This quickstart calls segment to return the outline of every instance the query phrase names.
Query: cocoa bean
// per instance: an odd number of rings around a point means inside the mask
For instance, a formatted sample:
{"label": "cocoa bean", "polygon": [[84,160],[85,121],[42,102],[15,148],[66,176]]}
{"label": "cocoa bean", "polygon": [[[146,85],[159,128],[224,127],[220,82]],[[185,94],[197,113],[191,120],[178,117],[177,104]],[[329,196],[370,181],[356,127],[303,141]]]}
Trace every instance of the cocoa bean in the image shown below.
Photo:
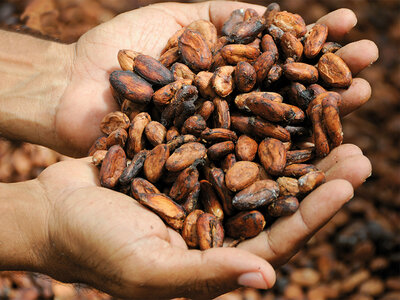
{"label": "cocoa bean", "polygon": [[296,62],[292,62],[294,63],[287,63],[283,65],[283,71],[286,78],[292,81],[297,81],[305,83],[315,83],[318,79],[318,70],[314,67],[308,64],[304,63]]}
{"label": "cocoa bean", "polygon": [[191,166],[182,171],[177,178],[171,188],[169,192],[169,196],[173,199],[178,202],[178,203],[183,201],[193,189],[198,181],[199,176],[199,172],[198,171],[195,167]]}
{"label": "cocoa bean", "polygon": [[231,194],[228,188],[226,187],[225,182],[225,177],[224,173],[222,169],[216,168],[212,168],[209,172],[208,176],[209,176],[208,180],[213,186],[220,199],[224,212],[224,214],[228,215],[232,215],[233,211],[232,200]]}
{"label": "cocoa bean", "polygon": [[295,196],[299,193],[299,189],[298,180],[294,178],[286,177],[280,177],[276,180],[279,186],[279,195],[282,196]]}
{"label": "cocoa bean", "polygon": [[[286,166],[282,173],[282,175],[286,176],[299,177],[300,177],[312,171],[318,171],[318,170],[314,165],[308,164],[302,164],[294,163]],[[288,154],[292,151],[288,151],[287,154],[287,163],[289,162],[290,158],[290,154]]]}
{"label": "cocoa bean", "polygon": [[105,137],[99,137],[99,138],[95,140],[95,141],[91,147],[88,152],[88,156],[90,156],[94,155],[95,152],[99,150],[107,150],[107,138]]}
{"label": "cocoa bean", "polygon": [[204,213],[199,216],[197,220],[197,232],[200,250],[206,250],[212,248],[218,247],[222,247],[224,238],[224,230],[220,221],[213,215],[208,213]]}
{"label": "cocoa bean", "polygon": [[99,175],[100,181],[101,186],[108,188],[114,188],[118,182],[118,180],[124,170],[126,166],[126,156],[124,150],[118,145],[113,145],[108,151],[104,158],[101,166]]}
{"label": "cocoa bean", "polygon": [[273,217],[278,217],[287,216],[291,215],[296,212],[299,206],[299,202],[297,198],[292,196],[282,196],[284,197],[280,197],[268,206],[268,214]]}
{"label": "cocoa bean", "polygon": [[96,150],[93,154],[92,159],[92,163],[96,166],[100,166],[102,163],[108,151],[106,150]]}
{"label": "cocoa bean", "polygon": [[188,196],[186,197],[185,201],[182,206],[186,212],[187,213],[189,213],[200,207],[199,199],[200,191],[200,182],[197,182],[194,187],[190,192]]}
{"label": "cocoa bean", "polygon": [[184,123],[181,130],[182,134],[191,134],[195,136],[199,136],[204,129],[206,129],[207,125],[206,122],[201,115],[194,115],[190,117],[189,117]]}
{"label": "cocoa bean", "polygon": [[231,124],[229,106],[227,102],[227,101],[221,99],[217,97],[218,98],[214,98],[213,102],[214,106],[214,126],[218,128],[220,128],[229,129]]}
{"label": "cocoa bean", "polygon": [[106,115],[102,120],[100,126],[101,131],[106,134],[108,135],[112,133],[114,131],[119,128],[126,129],[129,127],[130,121],[128,117],[128,116],[121,112],[117,111],[116,112],[112,112]]}
{"label": "cocoa bean", "polygon": [[168,171],[176,172],[184,169],[192,164],[197,160],[204,158],[206,154],[206,149],[204,145],[197,142],[192,142],[184,144],[174,151],[174,152],[167,160],[165,166]]}
{"label": "cocoa bean", "polygon": [[176,81],[181,80],[190,80],[194,81],[196,75],[191,71],[189,67],[184,64],[177,62],[171,66],[171,71],[173,74],[174,78]]}
{"label": "cocoa bean", "polygon": [[215,108],[213,102],[209,101],[204,101],[201,107],[199,108],[198,113],[198,114],[202,116],[205,121],[207,121],[213,112]]}
{"label": "cocoa bean", "polygon": [[221,165],[222,170],[226,173],[236,162],[237,161],[236,158],[235,154],[231,153],[227,155],[226,156],[222,162]]}
{"label": "cocoa bean", "polygon": [[323,55],[320,59],[318,63],[318,70],[322,80],[327,84],[332,87],[339,88],[346,88],[350,86],[352,82],[352,74],[349,68],[346,64],[340,57],[333,53],[328,52]]}
{"label": "cocoa bean", "polygon": [[169,68],[180,59],[180,55],[178,47],[175,47],[171,48],[161,55],[159,59],[160,63],[166,68]]}
{"label": "cocoa bean", "polygon": [[251,91],[256,83],[256,72],[253,66],[247,62],[243,61],[237,64],[234,73],[234,79],[235,85],[238,90],[242,92],[247,92]]}
{"label": "cocoa bean", "polygon": [[145,160],[148,154],[148,150],[142,150],[134,156],[131,162],[124,170],[121,175],[119,179],[119,181],[121,185],[128,185],[139,173],[143,168]]}
{"label": "cocoa bean", "polygon": [[232,93],[234,86],[234,81],[232,75],[235,69],[235,67],[231,66],[223,66],[216,69],[211,80],[211,83],[213,88],[218,95],[222,97],[225,97]]}
{"label": "cocoa bean", "polygon": [[119,50],[118,55],[118,61],[122,70],[127,71],[133,71],[134,69],[134,64],[135,58],[141,53],[131,50],[126,49],[122,50]]}
{"label": "cocoa bean", "polygon": [[221,128],[216,128],[212,129],[208,128],[202,132],[200,137],[209,143],[214,143],[224,141],[235,141],[237,140],[237,136],[235,132],[227,129]]}
{"label": "cocoa bean", "polygon": [[213,23],[209,21],[199,19],[201,20],[198,20],[194,21],[187,26],[187,28],[199,32],[207,44],[210,50],[214,50],[214,46],[217,41],[217,30]]}
{"label": "cocoa bean", "polygon": [[264,217],[260,212],[256,211],[250,211],[248,212],[242,212],[228,219],[225,224],[226,234],[233,238],[250,238],[258,235],[264,228],[266,224]]}
{"label": "cocoa bean", "polygon": [[302,176],[298,179],[299,191],[304,194],[310,192],[325,182],[325,176],[323,172],[321,171],[312,171]]}
{"label": "cocoa bean", "polygon": [[206,180],[201,180],[200,183],[200,199],[205,211],[205,212],[209,213],[213,215],[221,221],[223,220],[224,216],[223,208],[222,207],[211,183]]}
{"label": "cocoa bean", "polygon": [[239,210],[247,210],[259,208],[269,204],[277,198],[279,194],[279,187],[278,183],[272,180],[268,179],[260,180],[255,182],[251,185],[237,193],[232,199],[232,203],[235,208]]}
{"label": "cocoa bean", "polygon": [[145,136],[143,134],[145,128],[151,120],[151,118],[149,114],[145,112],[140,113],[133,119],[129,128],[129,136],[127,146],[127,153],[128,157],[133,157],[137,153],[144,149],[145,140]]}
{"label": "cocoa bean", "polygon": [[182,207],[180,206],[171,199],[164,194],[160,194],[140,193],[139,195],[138,202],[146,207],[150,209],[154,212],[175,230],[180,230],[183,226],[186,215]]}
{"label": "cocoa bean", "polygon": [[107,149],[114,145],[119,145],[122,147],[124,147],[128,137],[128,134],[126,130],[122,128],[117,128],[117,129],[110,133],[106,140]]}
{"label": "cocoa bean", "polygon": [[296,14],[293,14],[286,11],[276,12],[272,21],[272,24],[283,30],[284,32],[288,32],[292,34],[296,37],[299,38],[303,36],[307,31],[305,23],[303,19],[300,15]]}
{"label": "cocoa bean", "polygon": [[315,24],[312,28],[308,33],[306,38],[304,42],[304,53],[307,58],[313,58],[318,55],[322,48],[327,38],[328,34],[328,27],[324,24],[318,23],[320,24]]}
{"label": "cocoa bean", "polygon": [[193,248],[197,248],[199,245],[199,240],[197,232],[197,223],[199,216],[205,213],[201,210],[197,209],[188,214],[188,215],[185,220],[183,225],[182,232],[182,237],[186,243],[188,247]]}
{"label": "cocoa bean", "polygon": [[252,18],[248,18],[241,22],[236,24],[232,29],[228,37],[231,43],[246,44],[251,43],[257,36],[265,27],[260,17],[254,17]]}
{"label": "cocoa bean", "polygon": [[226,36],[229,36],[232,32],[234,27],[238,24],[244,20],[244,9],[236,9],[238,10],[234,10],[230,15],[229,19],[224,22],[222,29],[222,34]]}
{"label": "cocoa bean", "polygon": [[231,191],[236,192],[241,190],[245,188],[255,182],[258,176],[259,172],[258,166],[254,163],[249,161],[238,161],[228,170],[225,176],[225,181],[226,185]]}
{"label": "cocoa bean", "polygon": [[148,154],[145,160],[144,165],[144,173],[146,177],[150,182],[154,183],[159,180],[163,173],[164,166],[169,158],[169,147],[165,144],[160,144],[153,148]]}
{"label": "cocoa bean", "polygon": [[138,177],[133,179],[130,186],[131,186],[131,194],[134,199],[139,200],[139,194],[160,194],[160,191],[151,183],[145,179]]}
{"label": "cocoa bean", "polygon": [[[161,85],[165,85],[175,80],[172,74],[162,63],[150,56],[140,54],[135,59],[134,71],[149,82],[155,84]],[[165,55],[173,49],[166,51],[163,55]]]}
{"label": "cocoa bean", "polygon": [[189,68],[196,71],[205,70],[209,69],[211,65],[212,61],[212,54],[209,47],[206,42],[203,38],[201,34],[197,31],[189,29],[186,29],[178,39],[178,43],[179,51],[183,60]]}
{"label": "cocoa bean", "polygon": [[258,147],[258,145],[256,141],[246,135],[241,135],[238,139],[236,145],[235,152],[238,159],[244,161],[253,161],[257,153]]}
{"label": "cocoa bean", "polygon": [[131,71],[113,71],[110,75],[109,81],[114,89],[121,95],[125,98],[131,101],[138,103],[145,104],[149,103],[154,92],[151,86],[148,82],[137,75]]}
{"label": "cocoa bean", "polygon": [[238,44],[231,44],[223,47],[220,51],[221,54],[224,59],[228,64],[235,65],[240,62],[242,61],[253,62],[260,56],[260,51],[257,49],[248,45]]}
{"label": "cocoa bean", "polygon": [[314,158],[314,153],[313,149],[303,149],[301,150],[293,150],[287,151],[286,156],[286,161],[287,165],[296,164],[303,163],[301,162],[306,162]]}
{"label": "cocoa bean", "polygon": [[281,141],[271,138],[267,138],[269,139],[265,139],[259,144],[258,153],[261,163],[267,172],[268,173],[274,175],[280,175],[283,171],[285,167],[286,163],[286,151],[285,147]]}
{"label": "cocoa bean", "polygon": [[208,148],[207,153],[208,158],[212,160],[216,161],[224,157],[228,154],[234,152],[235,146],[233,142],[231,141],[227,141],[223,142],[217,143]]}
{"label": "cocoa bean", "polygon": [[156,146],[163,143],[165,139],[166,133],[166,128],[160,123],[156,121],[150,121],[145,128],[145,134],[148,141],[154,146]]}
{"label": "cocoa bean", "polygon": [[303,45],[294,35],[289,32],[285,32],[282,36],[280,40],[280,45],[282,50],[286,57],[290,57],[294,59],[296,61],[300,60],[301,57],[303,53]]}

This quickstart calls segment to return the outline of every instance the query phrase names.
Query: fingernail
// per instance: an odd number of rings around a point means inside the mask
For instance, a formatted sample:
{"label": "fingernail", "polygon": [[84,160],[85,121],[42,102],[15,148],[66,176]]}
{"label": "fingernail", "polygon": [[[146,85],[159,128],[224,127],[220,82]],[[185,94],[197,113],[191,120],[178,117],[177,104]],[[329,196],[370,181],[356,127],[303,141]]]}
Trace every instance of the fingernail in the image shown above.
{"label": "fingernail", "polygon": [[250,273],[245,273],[239,276],[237,280],[238,284],[243,286],[255,288],[260,289],[269,289],[269,287],[263,276],[260,272],[248,272]]}

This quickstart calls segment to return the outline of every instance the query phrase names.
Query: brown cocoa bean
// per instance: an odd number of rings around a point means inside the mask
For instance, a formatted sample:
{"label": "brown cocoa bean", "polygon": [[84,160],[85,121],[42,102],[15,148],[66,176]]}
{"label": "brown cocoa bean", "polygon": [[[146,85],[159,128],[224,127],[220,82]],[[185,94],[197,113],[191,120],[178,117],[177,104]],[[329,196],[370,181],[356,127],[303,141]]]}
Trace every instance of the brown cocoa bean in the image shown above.
{"label": "brown cocoa bean", "polygon": [[174,153],[170,156],[166,162],[165,166],[168,171],[176,172],[180,171],[186,168],[192,164],[197,160],[204,158],[206,154],[206,149],[204,145],[200,143],[196,142],[192,142],[184,144],[174,151]]}
{"label": "brown cocoa bean", "polygon": [[92,163],[96,166],[100,166],[102,163],[108,151],[106,150],[96,150],[93,154],[92,159]]}
{"label": "brown cocoa bean", "polygon": [[345,62],[337,55],[333,53],[325,53],[320,59],[318,63],[318,70],[322,80],[327,84],[332,87],[339,88],[346,88],[350,86],[352,82],[352,74],[349,68]]}
{"label": "brown cocoa bean", "polygon": [[343,46],[336,42],[325,42],[322,47],[321,52],[321,53],[325,54],[326,53],[334,53],[341,48]]}
{"label": "brown cocoa bean", "polygon": [[144,149],[145,140],[145,136],[143,134],[145,128],[151,120],[151,118],[149,114],[145,112],[140,113],[133,119],[129,128],[129,136],[127,146],[127,153],[128,157],[133,157],[137,153]]}
{"label": "brown cocoa bean", "polygon": [[251,185],[236,194],[232,199],[232,203],[235,208],[239,210],[246,210],[255,209],[267,205],[273,201],[278,198],[279,192],[279,187],[278,183],[272,180],[268,179],[260,180],[255,182]]}
{"label": "brown cocoa bean", "polygon": [[214,46],[217,41],[217,30],[213,23],[209,21],[200,19],[201,20],[198,20],[194,21],[187,26],[187,28],[199,32],[207,44],[210,50],[213,50]]}
{"label": "brown cocoa bean", "polygon": [[[149,82],[155,84],[161,85],[165,85],[174,81],[173,75],[161,62],[148,55],[141,55],[136,56],[135,60],[134,71]],[[165,55],[173,49],[166,51],[163,55]]]}
{"label": "brown cocoa bean", "polygon": [[244,20],[244,9],[239,9],[235,10],[231,13],[229,18],[223,25],[222,30],[222,34],[226,36],[229,36],[232,32],[234,27],[238,24]]}
{"label": "brown cocoa bean", "polygon": [[111,189],[115,187],[118,182],[118,180],[124,170],[126,166],[126,156],[124,150],[118,145],[113,145],[108,151],[103,160],[99,174],[101,186]]}
{"label": "brown cocoa bean", "polygon": [[244,161],[253,161],[257,153],[258,147],[258,146],[257,142],[248,136],[246,135],[241,135],[238,139],[236,145],[235,152],[238,159]]}
{"label": "brown cocoa bean", "polygon": [[145,128],[145,134],[148,141],[154,146],[156,146],[163,143],[166,135],[166,128],[160,123],[156,121],[150,121]]}
{"label": "brown cocoa bean", "polygon": [[292,81],[298,81],[304,83],[315,83],[318,79],[318,70],[314,67],[308,64],[304,63],[296,62],[292,62],[294,63],[287,63],[283,65],[283,71],[286,78]]}
{"label": "brown cocoa bean", "polygon": [[165,68],[169,68],[180,59],[180,55],[178,47],[173,47],[168,50],[160,56],[159,61]]}
{"label": "brown cocoa bean", "polygon": [[298,179],[299,191],[304,194],[311,192],[313,190],[326,181],[324,173],[321,171],[312,171],[302,176]]}
{"label": "brown cocoa bean", "polygon": [[186,197],[185,201],[182,205],[187,214],[188,213],[189,213],[200,207],[199,199],[200,191],[200,184],[201,183],[197,182],[194,187],[190,192],[188,196]]}
{"label": "brown cocoa bean", "polygon": [[296,164],[297,164],[308,161],[314,158],[314,152],[312,148],[308,149],[296,150],[293,150],[287,151],[286,156],[286,161],[287,165]]}
{"label": "brown cocoa bean", "polygon": [[134,67],[134,62],[136,57],[142,53],[137,52],[132,50],[125,49],[123,50],[119,50],[118,55],[118,61],[122,70],[127,71],[133,71]]}
{"label": "brown cocoa bean", "polygon": [[261,48],[263,52],[268,52],[274,55],[275,61],[277,60],[279,56],[279,52],[274,40],[271,35],[267,34],[266,34],[262,37],[261,44]]}
{"label": "brown cocoa bean", "polygon": [[124,170],[121,175],[119,179],[120,184],[122,185],[126,185],[130,183],[139,173],[143,168],[145,160],[148,154],[148,150],[142,150],[134,156],[131,162]]}
{"label": "brown cocoa bean", "polygon": [[171,153],[184,144],[197,141],[197,139],[196,137],[192,135],[187,134],[185,135],[181,135],[174,138],[166,144],[170,150],[170,154]]}
{"label": "brown cocoa bean", "polygon": [[235,146],[233,142],[231,141],[227,141],[223,142],[217,143],[208,148],[207,153],[208,158],[212,160],[216,161],[224,157],[228,154],[234,152]]}
{"label": "brown cocoa bean", "polygon": [[319,23],[320,24],[315,24],[312,28],[307,34],[306,38],[304,42],[304,53],[307,58],[313,58],[318,55],[322,48],[327,38],[328,34],[328,29],[327,25]]}
{"label": "brown cocoa bean", "polygon": [[199,173],[196,167],[190,166],[189,167],[183,170],[179,175],[172,186],[169,192],[169,196],[173,199],[178,202],[178,203],[183,201],[193,189],[198,181],[199,175]]}
{"label": "brown cocoa bean", "polygon": [[337,147],[342,144],[343,140],[343,133],[340,118],[339,112],[338,103],[336,98],[329,95],[322,100],[322,115],[323,123],[325,126],[327,132],[330,139],[332,148]]}
{"label": "brown cocoa bean", "polygon": [[205,211],[205,212],[209,213],[213,215],[221,221],[223,220],[224,216],[223,209],[219,201],[217,196],[211,183],[206,180],[201,180],[200,183],[200,199]]}
{"label": "brown cocoa bean", "polygon": [[264,228],[266,224],[264,217],[260,212],[256,211],[250,211],[248,212],[241,212],[227,220],[225,224],[226,234],[233,238],[249,238],[257,236]]}
{"label": "brown cocoa bean", "polygon": [[198,90],[201,96],[207,99],[216,97],[216,93],[212,87],[212,81],[213,73],[205,71],[201,71],[203,72],[200,72],[195,76],[194,83]]}
{"label": "brown cocoa bean", "polygon": [[124,147],[127,139],[128,138],[128,134],[126,130],[122,128],[117,128],[117,129],[110,133],[106,140],[107,148],[109,148],[114,145],[119,145],[122,147]]}
{"label": "brown cocoa bean", "polygon": [[160,144],[153,148],[148,154],[145,160],[144,165],[144,173],[146,177],[150,182],[154,183],[159,180],[163,173],[164,166],[168,160],[169,156],[169,147],[165,144]]}
{"label": "brown cocoa bean", "polygon": [[298,180],[294,178],[286,177],[280,177],[276,180],[279,186],[279,195],[282,196],[296,196],[299,192]]}
{"label": "brown cocoa bean", "polygon": [[[304,164],[292,163],[294,164],[287,165],[284,170],[283,169],[282,175],[287,176],[300,177],[312,171],[318,171],[318,170],[314,165],[308,164]],[[289,163],[290,159],[290,154],[288,154],[292,151],[288,151],[287,154],[287,163]]]}
{"label": "brown cocoa bean", "polygon": [[234,79],[235,85],[238,90],[242,92],[250,92],[253,88],[256,82],[257,76],[256,72],[253,66],[247,62],[246,61],[242,61],[237,64],[234,73]]}
{"label": "brown cocoa bean", "polygon": [[180,135],[178,129],[175,127],[174,126],[170,127],[167,131],[166,136],[166,141],[169,142]]}
{"label": "brown cocoa bean", "polygon": [[216,69],[211,80],[211,83],[214,90],[220,97],[226,97],[230,94],[231,94],[234,88],[234,81],[232,75],[235,69],[235,67],[231,66],[223,66]]}
{"label": "brown cocoa bean", "polygon": [[251,8],[247,8],[244,13],[244,17],[243,19],[244,21],[248,20],[252,18],[258,18],[259,16],[259,15],[256,10]]}
{"label": "brown cocoa bean", "polygon": [[121,111],[128,116],[131,121],[133,120],[135,116],[142,112],[146,111],[148,107],[147,104],[143,104],[135,103],[131,101],[127,100],[124,100],[121,106]]}
{"label": "brown cocoa bean", "polygon": [[151,85],[145,80],[140,77],[131,71],[113,71],[110,75],[109,80],[112,86],[120,95],[129,100],[138,103],[145,104],[149,103],[154,92]]}
{"label": "brown cocoa bean", "polygon": [[231,124],[229,106],[227,102],[227,101],[221,99],[217,97],[218,98],[214,98],[213,102],[214,106],[214,126],[218,128],[222,128],[229,129]]}
{"label": "brown cocoa bean", "polygon": [[240,191],[255,182],[258,176],[259,172],[258,166],[254,163],[249,161],[238,161],[228,170],[225,176],[225,183],[228,189],[234,192]]}
{"label": "brown cocoa bean", "polygon": [[198,114],[202,116],[205,121],[207,121],[213,112],[215,108],[213,102],[209,101],[204,101],[200,108],[199,107]]}
{"label": "brown cocoa bean", "polygon": [[184,123],[181,130],[182,134],[191,134],[195,136],[199,136],[201,133],[207,126],[206,122],[201,115],[194,115],[190,117],[184,122]]}
{"label": "brown cocoa bean", "polygon": [[207,70],[210,68],[212,61],[212,54],[209,47],[206,42],[203,38],[201,34],[197,31],[189,29],[186,29],[178,39],[178,43],[179,51],[184,62],[188,65],[190,69],[197,71],[203,70]]}
{"label": "brown cocoa bean", "polygon": [[261,163],[267,172],[268,173],[274,175],[280,175],[283,171],[285,167],[286,163],[286,151],[285,147],[282,142],[276,139],[270,138],[265,139],[259,144],[258,153]]}
{"label": "brown cocoa bean", "polygon": [[186,218],[183,225],[182,232],[182,237],[186,243],[188,247],[193,248],[197,248],[199,245],[199,240],[197,232],[197,222],[200,215],[204,214],[205,213],[201,210],[197,209],[193,211],[192,211]]}
{"label": "brown cocoa bean", "polygon": [[161,52],[162,55],[164,53],[171,48],[179,46],[178,45],[178,40],[179,38],[186,29],[186,27],[183,27],[175,32],[169,39],[166,45],[162,51]]}
{"label": "brown cocoa bean", "polygon": [[197,220],[197,233],[199,242],[199,246],[201,250],[206,250],[212,248],[218,247],[222,247],[224,238],[224,230],[220,221],[213,215],[208,213],[203,213],[205,214],[201,214]]}
{"label": "brown cocoa bean", "polygon": [[212,168],[209,172],[208,176],[208,180],[213,186],[220,199],[224,212],[224,214],[228,215],[232,215],[233,211],[232,200],[231,194],[228,188],[226,187],[225,182],[225,177],[224,173],[222,169],[216,168]]}
{"label": "brown cocoa bean", "polygon": [[161,192],[154,185],[145,179],[138,177],[133,179],[130,186],[131,186],[131,194],[134,199],[138,200],[139,198],[139,194],[158,194]]}
{"label": "brown cocoa bean", "polygon": [[213,143],[225,141],[235,141],[237,140],[237,136],[235,132],[227,129],[221,128],[216,128],[212,129],[208,128],[202,132],[200,137],[209,143]]}
{"label": "brown cocoa bean", "polygon": [[296,212],[299,206],[299,202],[297,198],[292,196],[282,196],[284,197],[280,197],[268,206],[268,214],[273,217],[278,217],[287,216],[291,215]]}
{"label": "brown cocoa bean", "polygon": [[265,27],[260,17],[252,17],[254,18],[249,18],[237,24],[233,27],[231,32],[228,38],[231,43],[243,44],[247,44],[252,42],[257,36]]}
{"label": "brown cocoa bean", "polygon": [[253,65],[254,69],[255,69],[257,78],[257,82],[260,83],[265,80],[266,76],[267,77],[268,73],[275,62],[275,53],[267,51],[268,52],[264,52],[259,56],[258,56]]}
{"label": "brown cocoa bean", "polygon": [[276,13],[280,11],[280,5],[276,3],[272,2],[274,3],[270,3],[267,7],[266,10],[263,15],[264,22],[267,27],[272,24],[273,19]]}
{"label": "brown cocoa bean", "polygon": [[327,137],[322,121],[322,108],[320,104],[318,104],[311,107],[310,117],[313,127],[313,136],[315,147],[316,156],[319,157],[324,157],[328,155],[330,151],[329,143]]}
{"label": "brown cocoa bean", "polygon": [[274,64],[269,71],[266,78],[266,86],[269,87],[280,79],[283,73],[283,69],[280,64]]}
{"label": "brown cocoa bean", "polygon": [[242,61],[253,62],[260,56],[260,51],[252,46],[240,44],[231,44],[225,46],[220,50],[221,54],[224,59],[228,64],[235,65],[240,62]]}
{"label": "brown cocoa bean", "polygon": [[292,34],[288,32],[285,32],[282,36],[280,42],[281,48],[286,57],[290,57],[294,59],[296,61],[300,60],[301,57],[303,53],[303,44]]}
{"label": "brown cocoa bean", "polygon": [[305,23],[303,19],[300,15],[296,14],[293,14],[286,11],[282,11],[276,13],[272,21],[272,24],[283,30],[284,32],[288,32],[292,34],[296,37],[299,38],[305,35],[307,31]]}
{"label": "brown cocoa bean", "polygon": [[245,101],[245,105],[249,108],[251,112],[269,121],[276,122],[289,121],[295,118],[296,114],[295,113],[290,105],[273,101],[267,99],[262,97],[250,96]]}
{"label": "brown cocoa bean", "polygon": [[119,128],[126,129],[129,127],[130,121],[127,115],[119,111],[115,111],[117,112],[112,112],[106,115],[102,120],[100,126],[101,131],[106,134],[108,135],[112,133],[114,131]]}
{"label": "brown cocoa bean", "polygon": [[139,195],[138,202],[153,211],[169,225],[174,229],[178,230],[182,228],[186,215],[182,207],[176,203],[171,199],[167,196],[163,194],[158,194],[140,193]]}
{"label": "brown cocoa bean", "polygon": [[176,81],[181,80],[185,80],[183,79],[194,81],[196,75],[191,71],[189,67],[182,63],[176,62],[171,67],[171,71],[173,74],[174,78]]}

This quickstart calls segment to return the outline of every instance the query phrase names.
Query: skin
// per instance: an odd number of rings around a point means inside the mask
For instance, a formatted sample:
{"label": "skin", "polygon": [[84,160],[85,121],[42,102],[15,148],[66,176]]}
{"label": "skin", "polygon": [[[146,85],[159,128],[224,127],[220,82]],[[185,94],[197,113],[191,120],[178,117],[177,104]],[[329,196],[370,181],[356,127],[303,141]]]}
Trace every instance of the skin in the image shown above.
{"label": "skin", "polygon": [[[255,238],[240,243],[237,248],[221,248],[204,251],[188,250],[180,235],[165,226],[160,218],[143,207],[130,197],[99,187],[98,170],[90,164],[90,159],[69,160],[50,166],[35,180],[17,184],[1,184],[0,208],[0,228],[10,228],[0,232],[0,240],[13,241],[0,246],[0,269],[39,271],[65,282],[83,282],[118,297],[128,297],[134,299],[184,297],[208,299],[243,285],[269,289],[274,284],[275,274],[271,266],[278,267],[291,258],[307,241],[322,226],[353,196],[354,189],[365,181],[371,172],[371,164],[355,145],[341,145],[316,164],[327,174],[327,182],[308,195],[301,203],[300,208],[294,215],[280,219]],[[119,49],[131,49],[157,57],[170,36],[178,29],[199,18],[212,21],[219,30],[232,10],[250,6],[262,14],[265,8],[236,2],[215,2],[192,4],[162,3],[123,14],[87,32],[75,45],[56,46],[62,60],[63,79],[51,97],[43,97],[41,107],[46,113],[38,114],[33,102],[31,110],[23,110],[22,117],[30,120],[49,134],[45,136],[32,133],[24,126],[17,131],[10,125],[0,123],[0,127],[6,134],[46,145],[70,155],[83,156],[100,133],[98,128],[103,115],[118,108],[109,91],[108,73],[118,68],[116,54]],[[345,46],[338,53],[349,65],[354,75],[377,59],[378,53],[376,45],[369,41],[358,41]],[[371,88],[366,80],[355,78],[351,87],[343,93],[342,113],[347,114],[364,104],[370,98]],[[340,38],[356,24],[355,14],[345,8],[324,16],[318,21],[328,25],[330,37]],[[33,117],[30,111],[37,112]]]}

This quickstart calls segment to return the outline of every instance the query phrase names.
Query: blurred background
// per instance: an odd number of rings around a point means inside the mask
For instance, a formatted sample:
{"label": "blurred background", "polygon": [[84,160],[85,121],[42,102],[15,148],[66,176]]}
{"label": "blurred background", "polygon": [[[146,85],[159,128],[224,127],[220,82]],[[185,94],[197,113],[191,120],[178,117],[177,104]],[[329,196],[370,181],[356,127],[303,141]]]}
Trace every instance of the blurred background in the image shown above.
{"label": "blurred background", "polygon": [[[282,9],[301,14],[307,23],[312,23],[324,14],[341,7],[352,8],[359,19],[355,29],[344,38],[342,44],[361,39],[370,39],[377,43],[380,51],[380,58],[375,64],[358,75],[365,78],[372,84],[372,98],[363,108],[345,118],[344,123],[345,142],[356,144],[372,162],[373,174],[362,187],[357,190],[354,199],[349,203],[287,264],[279,270],[277,283],[271,291],[263,292],[252,289],[242,289],[223,296],[217,299],[274,300],[319,300],[338,299],[361,300],[400,300],[400,101],[400,0],[338,0],[334,1],[294,0],[278,1]],[[24,32],[50,37],[65,43],[75,42],[86,31],[122,12],[160,1],[135,0],[0,0],[0,26],[16,28]],[[61,284],[42,275],[30,273],[0,272],[0,299],[111,299],[106,295],[84,287]],[[44,147],[0,139],[0,182],[15,182],[34,178],[46,167],[62,159],[61,155]],[[271,1],[246,1],[267,6]]]}

